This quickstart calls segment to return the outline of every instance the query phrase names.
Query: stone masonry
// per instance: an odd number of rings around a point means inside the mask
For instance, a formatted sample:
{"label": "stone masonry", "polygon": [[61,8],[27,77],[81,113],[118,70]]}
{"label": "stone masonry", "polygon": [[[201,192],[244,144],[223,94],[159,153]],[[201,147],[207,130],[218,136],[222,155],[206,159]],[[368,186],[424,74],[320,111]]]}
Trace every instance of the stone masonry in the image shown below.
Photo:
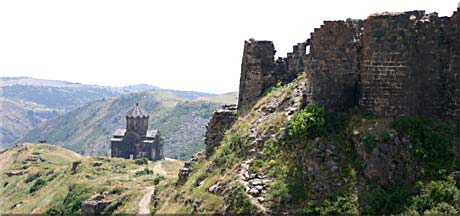
{"label": "stone masonry", "polygon": [[234,105],[224,105],[221,109],[217,110],[209,121],[207,127],[205,138],[206,150],[206,155],[209,156],[214,152],[214,148],[219,145],[223,138],[225,133],[228,129],[232,127],[237,118],[236,111],[238,106]]}
{"label": "stone masonry", "polygon": [[428,14],[423,11],[411,11],[400,13],[386,13],[370,15],[366,20],[326,21],[320,28],[316,28],[309,39],[302,43],[295,45],[292,53],[288,53],[286,58],[274,59],[275,50],[272,42],[251,40],[245,42],[241,72],[238,111],[241,116],[247,114],[258,99],[271,87],[280,82],[284,83],[292,81],[299,73],[306,72],[309,91],[304,93],[313,101],[329,110],[340,110],[359,106],[382,116],[406,115],[451,118],[460,118],[460,24],[459,7],[451,17],[440,17],[435,13]]}
{"label": "stone masonry", "polygon": [[117,129],[114,133],[111,139],[111,157],[121,157],[127,159],[134,159],[144,157],[154,161],[164,159],[163,144],[160,132],[157,130],[148,130],[148,123],[149,115],[136,104],[126,115],[126,129]]}

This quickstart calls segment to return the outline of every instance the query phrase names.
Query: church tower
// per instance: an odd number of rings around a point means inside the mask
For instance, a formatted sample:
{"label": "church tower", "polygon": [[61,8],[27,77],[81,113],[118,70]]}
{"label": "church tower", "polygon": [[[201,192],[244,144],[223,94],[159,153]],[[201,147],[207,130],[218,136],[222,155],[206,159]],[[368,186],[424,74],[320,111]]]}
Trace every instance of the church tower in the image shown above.
{"label": "church tower", "polygon": [[141,136],[145,136],[147,132],[148,128],[148,122],[149,116],[144,110],[139,107],[138,103],[136,103],[136,107],[135,105],[126,115],[126,128],[127,132],[134,132]]}

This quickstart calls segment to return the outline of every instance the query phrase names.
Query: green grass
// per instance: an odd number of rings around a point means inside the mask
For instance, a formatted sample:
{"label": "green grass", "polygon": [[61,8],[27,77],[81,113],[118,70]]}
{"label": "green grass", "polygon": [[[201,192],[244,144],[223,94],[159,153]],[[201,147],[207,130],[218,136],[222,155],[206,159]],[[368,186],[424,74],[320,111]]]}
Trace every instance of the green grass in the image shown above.
{"label": "green grass", "polygon": [[[50,214],[80,214],[81,202],[95,194],[107,191],[112,194],[107,199],[124,200],[122,204],[115,209],[114,213],[122,212],[136,214],[138,210],[138,203],[144,194],[138,191],[143,191],[145,187],[154,185],[155,178],[161,178],[161,184],[167,184],[176,180],[178,169],[182,166],[182,162],[174,160],[160,161],[148,164],[138,165],[132,161],[119,158],[91,157],[84,157],[63,148],[45,144],[26,144],[8,150],[0,154],[0,195],[1,199],[0,212],[16,214],[41,214],[46,212]],[[28,174],[8,177],[3,173],[21,170],[31,173],[40,173],[40,177],[27,183]],[[25,164],[21,162],[36,155],[42,158],[46,161],[30,162]],[[72,161],[82,161],[74,175],[70,173]],[[153,170],[164,173],[164,178],[153,174]],[[147,173],[145,175],[134,175],[138,171]],[[11,207],[21,202],[20,207],[16,208]],[[120,166],[120,170],[115,169],[114,166]],[[94,166],[96,162],[103,165]]]}

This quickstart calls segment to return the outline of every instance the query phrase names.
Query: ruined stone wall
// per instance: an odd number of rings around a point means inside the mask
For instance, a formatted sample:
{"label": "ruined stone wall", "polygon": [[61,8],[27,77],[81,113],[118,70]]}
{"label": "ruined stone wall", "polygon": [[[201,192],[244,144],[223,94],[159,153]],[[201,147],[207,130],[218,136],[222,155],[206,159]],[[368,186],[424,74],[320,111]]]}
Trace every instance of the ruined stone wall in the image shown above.
{"label": "ruined stone wall", "polygon": [[415,77],[414,68],[410,61],[412,53],[411,52],[415,47],[415,33],[412,29],[414,22],[410,20],[410,16],[417,16],[416,13],[409,12],[404,14],[396,15],[391,14],[387,15],[370,16],[365,22],[363,41],[363,56],[360,85],[361,89],[361,96],[359,104],[365,108],[381,115],[399,115],[412,112],[413,105],[415,104],[416,88],[417,83],[411,80]]}
{"label": "ruined stone wall", "polygon": [[238,113],[241,115],[248,113],[259,97],[260,97],[270,88],[274,86],[279,82],[285,84],[295,79],[299,73],[304,72],[305,64],[308,60],[306,53],[306,49],[308,42],[299,43],[293,47],[293,52],[289,53],[286,58],[278,58],[275,62],[274,57],[276,51],[272,41],[257,41],[253,39],[245,42],[241,70],[239,96],[238,105]]}
{"label": "ruined stone wall", "polygon": [[[240,85],[239,114],[246,114],[264,92],[278,82],[290,82],[300,73],[307,71],[309,92],[305,92],[310,100],[330,110],[337,110],[360,106],[378,115],[385,116],[407,115],[437,117],[460,117],[460,69],[459,8],[452,17],[438,17],[437,13],[427,14],[423,11],[412,11],[401,13],[388,13],[372,15],[365,20],[327,21],[321,27],[314,30],[307,42],[296,44],[292,53],[288,53],[287,57],[273,61],[274,51],[273,43],[269,41],[254,41],[246,42],[243,57]],[[306,53],[307,46],[310,46],[310,53]]]}
{"label": "ruined stone wall", "polygon": [[426,14],[422,11],[411,11],[406,13],[371,16],[365,21],[365,27],[363,39],[363,62],[361,74],[361,83],[362,95],[359,102],[360,105],[380,115],[387,116],[400,115],[443,116],[446,112],[447,96],[445,87],[447,68],[450,60],[449,49],[449,18],[445,17],[440,18],[435,14]]}
{"label": "ruined stone wall", "polygon": [[234,123],[237,119],[236,113],[237,109],[236,105],[224,105],[221,109],[217,110],[209,121],[207,127],[205,138],[206,150],[206,155],[209,156],[214,152],[214,148],[218,146],[222,140],[226,131],[231,128]]}
{"label": "ruined stone wall", "polygon": [[262,41],[248,40],[250,41],[245,41],[241,69],[240,83],[238,103],[239,107],[238,112],[241,114],[246,114],[255,103],[257,98],[268,88],[275,84],[274,78],[272,77],[273,73],[275,49],[273,43],[270,41]]}
{"label": "ruined stone wall", "polygon": [[455,11],[450,21],[450,25],[451,29],[450,34],[450,51],[449,49],[450,60],[447,77],[447,89],[449,97],[447,115],[460,121],[460,59],[460,8],[457,8],[457,11]]}
{"label": "ruined stone wall", "polygon": [[337,109],[353,107],[356,100],[357,91],[356,87],[358,79],[361,44],[360,43],[362,21],[358,20],[347,20],[347,22],[343,21],[327,21],[319,28],[315,29],[311,36],[310,59],[307,71],[311,74],[312,97],[315,102],[328,109]]}

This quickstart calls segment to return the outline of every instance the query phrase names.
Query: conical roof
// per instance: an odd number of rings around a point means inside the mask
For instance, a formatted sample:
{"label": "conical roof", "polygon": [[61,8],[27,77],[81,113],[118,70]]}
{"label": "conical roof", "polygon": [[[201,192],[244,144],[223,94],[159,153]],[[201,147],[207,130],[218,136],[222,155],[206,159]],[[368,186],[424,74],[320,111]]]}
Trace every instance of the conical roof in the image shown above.
{"label": "conical roof", "polygon": [[138,106],[138,103],[136,103],[136,104],[131,110],[127,112],[126,117],[129,118],[147,118],[149,117],[148,113],[143,110],[143,109]]}

